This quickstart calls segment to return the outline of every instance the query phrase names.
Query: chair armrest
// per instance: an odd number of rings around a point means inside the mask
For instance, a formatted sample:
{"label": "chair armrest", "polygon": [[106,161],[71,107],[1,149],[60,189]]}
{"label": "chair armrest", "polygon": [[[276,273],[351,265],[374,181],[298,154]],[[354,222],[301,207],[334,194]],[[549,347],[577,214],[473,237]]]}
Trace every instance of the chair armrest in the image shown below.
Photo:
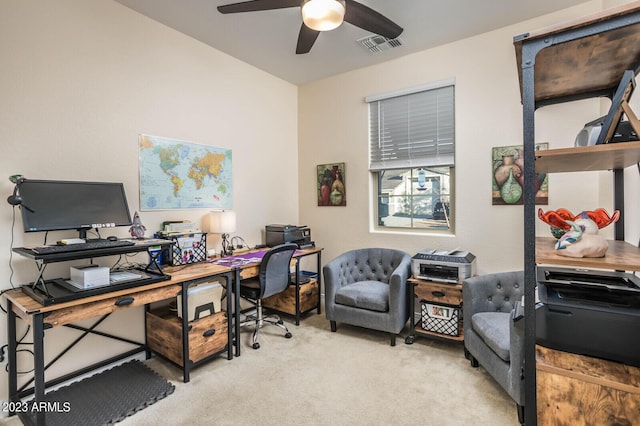
{"label": "chair armrest", "polygon": [[[518,314],[518,308],[522,305],[518,301],[515,308],[511,312],[510,331],[510,360],[512,368],[517,368],[518,374],[523,364],[524,356],[524,321],[516,317]],[[522,314],[524,314],[523,309],[522,310]]]}
{"label": "chair armrest", "polygon": [[389,280],[389,300],[390,306],[397,306],[401,303],[407,300],[407,295],[408,291],[407,286],[407,281],[411,274],[411,257],[407,255],[403,258],[401,262],[392,273]]}
{"label": "chair armrest", "polygon": [[346,259],[344,254],[323,265],[325,266],[322,269],[324,282],[325,294],[328,300],[334,301],[336,292],[345,284],[342,279],[344,275],[341,265]]}

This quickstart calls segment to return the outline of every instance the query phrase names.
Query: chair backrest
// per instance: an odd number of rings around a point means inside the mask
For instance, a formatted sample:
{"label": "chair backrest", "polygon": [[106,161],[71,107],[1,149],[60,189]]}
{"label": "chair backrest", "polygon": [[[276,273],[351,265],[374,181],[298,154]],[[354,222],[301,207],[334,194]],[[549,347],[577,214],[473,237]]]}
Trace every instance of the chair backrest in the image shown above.
{"label": "chair backrest", "polygon": [[276,246],[271,248],[264,256],[260,265],[259,277],[261,288],[260,298],[264,298],[284,291],[289,285],[291,280],[290,275],[290,266],[291,260],[297,248],[296,244],[289,243]]}
{"label": "chair backrest", "polygon": [[349,251],[339,256],[342,260],[341,264],[342,274],[341,280],[343,285],[361,281],[366,281],[370,280],[388,283],[392,274],[395,270],[402,262],[404,258],[410,255],[400,250],[385,248],[364,248]]}

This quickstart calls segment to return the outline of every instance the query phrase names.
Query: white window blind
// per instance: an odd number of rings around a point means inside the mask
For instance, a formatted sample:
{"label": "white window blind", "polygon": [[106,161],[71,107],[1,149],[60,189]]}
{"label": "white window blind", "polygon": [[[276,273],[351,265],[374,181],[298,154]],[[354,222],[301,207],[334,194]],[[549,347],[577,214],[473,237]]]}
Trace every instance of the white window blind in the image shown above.
{"label": "white window blind", "polygon": [[370,116],[370,170],[375,171],[386,169],[413,167],[446,166],[454,165],[454,85],[447,86],[381,99],[376,99],[369,102]]}

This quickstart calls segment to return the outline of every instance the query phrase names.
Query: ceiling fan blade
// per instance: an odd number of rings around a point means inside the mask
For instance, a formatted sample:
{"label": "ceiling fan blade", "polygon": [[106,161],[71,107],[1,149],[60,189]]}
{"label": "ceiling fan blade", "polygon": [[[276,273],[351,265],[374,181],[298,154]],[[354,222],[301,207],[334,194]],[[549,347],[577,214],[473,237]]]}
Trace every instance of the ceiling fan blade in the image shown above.
{"label": "ceiling fan blade", "polygon": [[309,52],[314,44],[320,32],[309,28],[306,25],[302,24],[299,34],[297,46],[296,50],[296,54],[305,54]]}
{"label": "ceiling fan blade", "polygon": [[346,0],[344,21],[361,28],[391,39],[397,38],[403,32],[403,28],[398,25],[378,12],[354,0]]}
{"label": "ceiling fan blade", "polygon": [[287,8],[294,7],[298,7],[302,4],[300,0],[253,0],[219,6],[218,11],[224,14],[231,13],[248,12],[268,10]]}

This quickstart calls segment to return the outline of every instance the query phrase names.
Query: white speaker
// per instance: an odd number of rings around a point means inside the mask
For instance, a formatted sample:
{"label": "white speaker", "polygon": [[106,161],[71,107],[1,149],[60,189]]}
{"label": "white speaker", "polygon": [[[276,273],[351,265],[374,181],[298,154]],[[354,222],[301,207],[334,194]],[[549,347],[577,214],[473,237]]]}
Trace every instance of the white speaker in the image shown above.
{"label": "white speaker", "polygon": [[601,132],[602,127],[600,124],[595,126],[587,126],[580,130],[575,140],[575,147],[586,146],[590,146],[595,145]]}
{"label": "white speaker", "polygon": [[595,145],[601,132],[603,123],[606,116],[603,116],[585,124],[583,129],[579,131],[576,137],[575,142],[575,147],[584,146],[590,146]]}

